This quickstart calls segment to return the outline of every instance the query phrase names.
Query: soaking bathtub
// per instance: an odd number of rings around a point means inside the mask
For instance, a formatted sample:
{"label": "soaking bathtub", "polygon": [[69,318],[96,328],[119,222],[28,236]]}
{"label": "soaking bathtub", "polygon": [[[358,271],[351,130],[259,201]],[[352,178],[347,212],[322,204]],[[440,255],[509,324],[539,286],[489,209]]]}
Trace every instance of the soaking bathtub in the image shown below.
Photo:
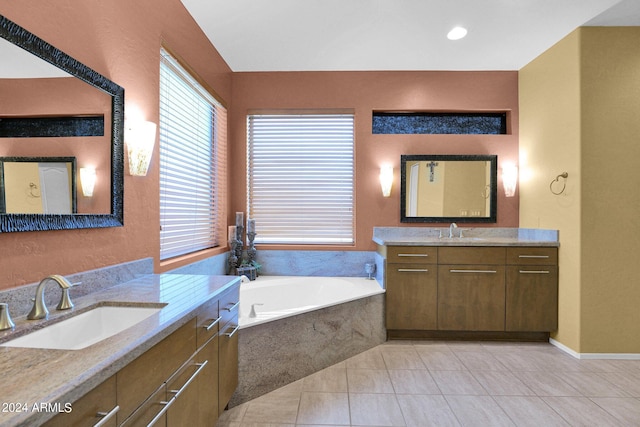
{"label": "soaking bathtub", "polygon": [[302,276],[260,276],[254,281],[242,283],[240,289],[240,306],[239,323],[241,329],[284,318],[378,294],[385,292],[377,281],[359,277],[324,277]]}
{"label": "soaking bathtub", "polygon": [[[239,383],[235,393],[231,398],[230,407],[243,403],[381,344],[387,339],[384,324],[384,291],[377,281],[351,277],[269,276],[260,276],[257,280],[240,284],[239,339]],[[250,317],[252,304],[255,310],[255,317]]]}

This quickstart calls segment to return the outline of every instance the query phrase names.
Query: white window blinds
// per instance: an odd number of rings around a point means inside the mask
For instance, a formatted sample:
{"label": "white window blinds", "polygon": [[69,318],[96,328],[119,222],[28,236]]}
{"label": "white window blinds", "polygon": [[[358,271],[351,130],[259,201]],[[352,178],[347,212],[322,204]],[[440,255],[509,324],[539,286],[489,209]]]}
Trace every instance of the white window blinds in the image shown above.
{"label": "white window blinds", "polygon": [[217,208],[219,194],[217,186],[217,137],[221,134],[216,129],[219,121],[226,122],[226,112],[215,99],[166,52],[162,49],[160,69],[160,236],[160,258],[165,259],[216,246],[218,242],[217,234],[220,227],[218,223]]}
{"label": "white window blinds", "polygon": [[249,216],[256,220],[256,243],[306,244],[348,244],[354,242],[354,217],[353,213],[354,197],[354,114],[269,114],[248,116],[247,190]]}

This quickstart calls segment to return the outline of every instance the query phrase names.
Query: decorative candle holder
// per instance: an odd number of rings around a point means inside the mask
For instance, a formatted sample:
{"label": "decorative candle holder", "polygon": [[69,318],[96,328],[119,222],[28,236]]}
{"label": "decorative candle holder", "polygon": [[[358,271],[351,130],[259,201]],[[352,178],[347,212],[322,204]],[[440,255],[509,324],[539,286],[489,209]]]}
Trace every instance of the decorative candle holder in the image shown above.
{"label": "decorative candle holder", "polygon": [[248,246],[249,246],[247,252],[248,263],[249,265],[253,265],[256,259],[257,251],[254,245],[254,241],[256,234],[255,232],[247,232]]}
{"label": "decorative candle holder", "polygon": [[241,265],[243,258],[243,254],[244,244],[243,235],[244,225],[236,225],[236,241],[235,254],[237,258],[237,262],[236,267]]}
{"label": "decorative candle holder", "polygon": [[236,238],[228,241],[230,250],[228,261],[228,274],[235,275],[236,273],[239,262],[239,258],[237,257],[236,252],[237,247],[240,242]]}

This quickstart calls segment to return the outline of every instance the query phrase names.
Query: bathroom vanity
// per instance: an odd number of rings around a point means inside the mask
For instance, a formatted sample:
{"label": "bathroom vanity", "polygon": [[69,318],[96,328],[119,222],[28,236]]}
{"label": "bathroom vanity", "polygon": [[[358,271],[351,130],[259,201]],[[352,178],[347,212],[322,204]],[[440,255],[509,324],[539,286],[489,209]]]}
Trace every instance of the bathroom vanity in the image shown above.
{"label": "bathroom vanity", "polygon": [[557,327],[558,293],[558,243],[557,232],[553,230],[510,229],[498,228],[476,228],[454,229],[454,237],[449,237],[449,229],[441,227],[374,228],[374,241],[378,244],[379,266],[383,268],[386,293],[386,325],[388,338],[472,338],[545,340]]}
{"label": "bathroom vanity", "polygon": [[[147,425],[155,419],[155,425],[212,425],[228,403],[238,383],[238,334],[239,278],[230,276],[164,275],[145,276],[77,299],[74,312],[82,312],[97,306],[110,305],[161,308],[156,314],[113,336],[79,350],[66,350],[43,348],[0,347],[0,366],[3,372],[3,388],[0,392],[0,400],[13,403],[12,410],[0,413],[0,426],[31,425],[60,426],[80,425],[129,426]],[[76,313],[52,311],[49,321],[29,321],[16,318],[16,331],[0,333],[3,344],[14,336],[27,333],[47,322],[55,322]]]}

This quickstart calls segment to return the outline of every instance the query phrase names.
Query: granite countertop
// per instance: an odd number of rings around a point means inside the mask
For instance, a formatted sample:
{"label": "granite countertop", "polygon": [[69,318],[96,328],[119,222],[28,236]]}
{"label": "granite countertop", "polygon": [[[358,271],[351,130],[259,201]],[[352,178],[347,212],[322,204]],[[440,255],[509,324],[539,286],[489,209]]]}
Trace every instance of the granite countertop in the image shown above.
{"label": "granite countertop", "polygon": [[74,300],[75,305],[73,312],[50,310],[49,320],[30,321],[25,318],[14,318],[16,330],[0,332],[0,343],[100,305],[119,305],[164,307],[158,313],[116,335],[80,350],[62,350],[0,347],[0,371],[2,378],[0,390],[0,426],[29,426],[38,425],[57,414],[34,411],[34,406],[43,403],[60,403],[64,409],[64,403],[73,402],[114,374],[133,360],[193,318],[197,308],[239,282],[239,276],[211,276],[164,274],[160,275],[148,275]]}
{"label": "granite countertop", "polygon": [[[373,241],[380,245],[411,246],[526,246],[559,247],[558,230],[515,228],[499,228],[491,227],[475,228],[460,226],[454,230],[455,237],[449,239],[449,226],[443,227],[374,227]],[[457,237],[462,230],[463,238]]]}

